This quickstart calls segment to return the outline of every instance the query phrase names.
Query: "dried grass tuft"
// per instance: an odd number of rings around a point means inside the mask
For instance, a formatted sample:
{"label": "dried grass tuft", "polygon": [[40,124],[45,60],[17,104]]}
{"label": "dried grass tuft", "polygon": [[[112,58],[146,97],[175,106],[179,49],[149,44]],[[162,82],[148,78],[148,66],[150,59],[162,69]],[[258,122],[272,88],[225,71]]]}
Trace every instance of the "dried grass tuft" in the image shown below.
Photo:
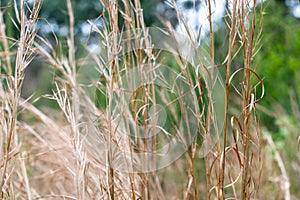
{"label": "dried grass tuft", "polygon": [[[256,110],[257,104],[264,94],[256,95],[256,87],[264,88],[262,80],[256,72],[253,59],[259,48],[261,38],[262,26],[257,15],[262,16],[262,5],[255,1],[233,0],[228,7],[226,20],[228,35],[224,39],[227,44],[227,56],[219,68],[215,62],[215,49],[212,16],[212,6],[216,1],[207,1],[209,12],[208,20],[210,25],[208,59],[204,60],[202,54],[199,40],[188,26],[174,0],[167,2],[176,10],[179,21],[184,24],[189,41],[194,45],[192,47],[196,62],[190,69],[182,54],[173,60],[178,68],[178,77],[184,77],[192,94],[193,104],[196,108],[194,113],[200,125],[197,137],[206,139],[209,146],[216,139],[216,144],[210,150],[204,159],[200,159],[201,150],[199,141],[189,138],[190,134],[177,135],[183,146],[190,142],[183,155],[164,169],[156,170],[157,159],[150,156],[145,157],[153,161],[154,171],[133,173],[135,168],[143,166],[143,159],[135,154],[136,152],[155,151],[168,137],[168,133],[164,140],[155,136],[149,140],[142,138],[134,131],[140,112],[145,119],[150,112],[149,102],[158,94],[167,99],[163,92],[156,94],[154,84],[144,85],[139,88],[132,100],[136,100],[130,111],[135,117],[125,119],[126,131],[137,134],[128,136],[121,132],[119,118],[114,115],[116,111],[114,106],[115,94],[119,94],[120,104],[124,103],[122,87],[122,74],[128,73],[133,65],[140,69],[150,66],[150,74],[165,61],[162,57],[163,53],[152,46],[151,41],[143,41],[146,46],[119,57],[120,51],[127,51],[122,48],[119,36],[129,39],[133,36],[135,46],[141,44],[140,35],[148,35],[140,1],[122,1],[124,9],[120,8],[117,0],[101,1],[105,8],[101,16],[108,16],[103,30],[96,30],[102,43],[106,48],[107,56],[91,55],[99,76],[103,78],[102,82],[98,80],[87,86],[78,81],[78,68],[83,67],[85,63],[77,57],[74,34],[74,14],[71,0],[66,0],[70,32],[67,42],[67,50],[63,48],[56,36],[54,45],[36,33],[36,26],[42,1],[35,0],[31,9],[25,0],[21,0],[20,7],[15,6],[19,39],[15,44],[16,51],[10,49],[11,41],[5,34],[5,23],[3,19],[3,9],[0,10],[0,38],[4,48],[0,53],[1,64],[0,105],[0,140],[1,144],[0,177],[1,199],[15,198],[28,199],[199,199],[208,199],[254,199],[263,198],[260,194],[260,186],[263,179],[262,172],[264,156],[262,154],[263,145]],[[44,97],[58,105],[58,109],[35,106],[33,101],[19,98],[26,68],[36,55],[41,56],[54,72],[54,90]],[[225,79],[222,87],[225,97],[224,111],[223,131],[218,129],[217,117],[213,114],[217,108],[213,93],[214,82]],[[107,97],[106,108],[99,108],[85,87],[92,86],[104,91]],[[276,152],[276,161],[285,180],[281,182],[286,199],[290,199],[288,176],[279,154]],[[169,22],[163,21],[180,52],[184,52]],[[130,152],[121,164],[114,161],[122,157],[122,151]],[[181,112],[183,118],[187,123],[191,117],[186,110]],[[118,21],[119,17],[124,18],[124,30],[119,30]],[[198,75],[199,67],[209,76]],[[152,110],[157,111],[159,107],[154,100]],[[155,120],[154,126],[167,133]],[[272,140],[267,138],[268,145],[274,147]],[[133,44],[129,42],[124,46],[130,49]],[[148,121],[144,120],[144,126],[149,128]],[[117,168],[127,169],[126,174]],[[217,70],[221,74],[214,79]],[[196,106],[200,104],[205,105],[202,109]],[[177,131],[175,122],[171,126]],[[176,110],[169,110],[175,116]],[[167,76],[162,82],[168,82]],[[203,103],[206,97],[207,104]],[[15,58],[15,62],[10,61]]]}

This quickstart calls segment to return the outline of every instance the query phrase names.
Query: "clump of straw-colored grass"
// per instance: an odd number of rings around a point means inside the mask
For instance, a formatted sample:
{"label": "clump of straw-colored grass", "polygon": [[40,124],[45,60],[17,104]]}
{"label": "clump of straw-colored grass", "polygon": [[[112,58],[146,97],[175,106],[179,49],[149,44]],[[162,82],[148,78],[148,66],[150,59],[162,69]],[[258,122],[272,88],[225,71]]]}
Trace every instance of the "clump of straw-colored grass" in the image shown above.
{"label": "clump of straw-colored grass", "polygon": [[[71,0],[66,0],[69,23],[69,35],[67,41],[67,50],[62,48],[59,39],[54,36],[56,45],[51,44],[48,40],[37,35],[36,23],[40,20],[38,16],[42,1],[35,0],[32,8],[23,0],[19,7],[15,4],[16,18],[14,22],[19,30],[19,39],[13,42],[17,51],[11,51],[9,47],[12,41],[5,34],[5,23],[3,19],[3,9],[0,10],[0,33],[4,52],[0,52],[1,60],[0,111],[1,145],[1,175],[0,180],[1,198],[47,199],[51,198],[62,199],[217,199],[259,199],[262,163],[260,130],[257,118],[256,105],[264,94],[255,95],[257,84],[263,88],[263,82],[255,70],[253,58],[259,49],[262,25],[257,20],[257,15],[263,15],[256,1],[234,0],[229,4],[225,20],[227,27],[227,56],[220,66],[215,63],[215,51],[212,9],[214,1],[207,0],[209,28],[209,48],[208,59],[204,60],[196,35],[189,27],[175,1],[169,1],[177,14],[178,19],[185,27],[188,39],[194,46],[195,61],[192,65],[183,59],[184,55],[179,55],[175,59],[177,73],[186,79],[193,98],[194,106],[203,103],[203,108],[197,107],[195,114],[199,127],[197,139],[191,140],[182,157],[172,163],[167,168],[156,171],[154,158],[154,170],[134,173],[133,168],[142,165],[139,157],[132,156],[136,152],[141,152],[149,150],[155,151],[160,145],[158,138],[154,137],[149,140],[139,138],[139,135],[124,136],[119,130],[118,119],[115,114],[114,99],[116,93],[122,97],[122,74],[129,72],[133,65],[142,70],[147,65],[153,70],[162,63],[153,64],[152,60],[158,59],[162,53],[150,44],[139,49],[119,55],[122,48],[119,35],[128,39],[135,35],[135,44],[139,44],[141,35],[147,35],[141,4],[139,0],[130,1],[122,0],[122,9],[117,0],[103,0],[104,9],[100,17],[106,16],[104,29],[97,31],[100,41],[106,49],[107,55],[91,55],[99,78],[103,77],[104,82],[96,81],[87,86],[78,81],[78,68],[83,69],[85,63],[77,57],[74,30],[75,19]],[[54,88],[52,93],[43,97],[56,102],[58,109],[50,108],[38,108],[29,100],[21,99],[20,94],[26,68],[33,59],[38,54],[54,72]],[[130,126],[138,122],[139,111],[143,109],[143,120],[150,114],[149,102],[156,97],[155,86],[145,84],[140,88],[133,101],[131,113],[136,121],[126,118],[127,132],[131,132]],[[106,107],[99,107],[84,87],[92,87],[105,91]],[[216,140],[216,145],[211,147],[204,159],[200,158],[199,138],[204,138],[208,141]],[[220,130],[215,114],[217,101],[224,101],[224,114],[223,128]],[[213,88],[216,80],[223,82],[224,99],[214,99]],[[119,171],[114,161],[120,157],[120,152],[125,150],[131,154],[120,165],[127,168],[127,172]],[[162,22],[176,42],[175,31],[168,21]],[[209,76],[201,76],[195,69],[203,68]],[[119,30],[119,17],[124,18],[124,30]],[[180,112],[184,119],[189,120],[188,112]],[[154,100],[153,105],[154,112],[160,109]],[[131,49],[131,39],[126,48]],[[221,74],[215,80],[216,71]],[[272,140],[267,138],[268,142],[273,145]],[[239,64],[238,69],[231,66]],[[145,127],[150,124],[144,120]],[[179,52],[183,51],[178,43]],[[15,54],[15,63],[11,61]],[[170,123],[174,131],[176,126]],[[276,157],[279,164],[281,157]],[[153,125],[158,127],[157,120]],[[177,113],[171,108],[170,112]],[[186,143],[182,138],[182,145]],[[243,86],[238,88],[237,83]],[[177,173],[180,178],[176,180]],[[160,95],[166,95],[161,91]]]}

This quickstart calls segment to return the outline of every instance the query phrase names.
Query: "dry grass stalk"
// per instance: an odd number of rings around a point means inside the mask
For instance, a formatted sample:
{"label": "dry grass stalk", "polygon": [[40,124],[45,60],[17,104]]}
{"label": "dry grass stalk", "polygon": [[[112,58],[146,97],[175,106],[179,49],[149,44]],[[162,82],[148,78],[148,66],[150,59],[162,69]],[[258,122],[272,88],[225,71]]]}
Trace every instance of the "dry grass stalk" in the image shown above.
{"label": "dry grass stalk", "polygon": [[[14,72],[12,72],[12,68],[10,60],[11,59],[9,53],[6,54],[6,66],[3,68],[6,69],[6,78],[7,90],[1,84],[1,100],[2,98],[1,108],[3,113],[1,121],[3,132],[3,137],[1,142],[6,144],[6,148],[3,148],[3,158],[1,161],[2,166],[0,183],[1,193],[1,198],[6,197],[13,188],[10,188],[10,176],[14,169],[8,164],[17,158],[22,159],[14,154],[19,151],[18,136],[18,124],[17,126],[18,111],[20,99],[21,88],[25,70],[34,57],[34,41],[36,34],[36,29],[35,24],[37,20],[37,16],[41,5],[41,1],[35,1],[33,9],[29,17],[25,13],[26,5],[25,1],[20,1],[20,12],[16,13],[20,27],[20,39],[17,43],[18,47],[16,55],[16,59],[14,68]],[[8,43],[5,33],[5,27],[3,21],[3,15],[1,10],[1,37],[4,47],[5,52],[9,52]],[[27,189],[29,189],[28,180],[26,174],[25,174],[24,178]],[[28,197],[31,198],[31,192],[28,191]]]}

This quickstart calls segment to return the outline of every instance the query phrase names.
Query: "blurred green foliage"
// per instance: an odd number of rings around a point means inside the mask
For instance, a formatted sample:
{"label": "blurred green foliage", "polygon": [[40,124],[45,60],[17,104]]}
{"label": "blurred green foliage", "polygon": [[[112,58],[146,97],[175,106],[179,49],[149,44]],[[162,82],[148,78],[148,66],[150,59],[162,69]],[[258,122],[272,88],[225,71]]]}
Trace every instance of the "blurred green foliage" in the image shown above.
{"label": "blurred green foliage", "polygon": [[[259,21],[262,20],[263,24],[263,31],[260,49],[254,58],[253,66],[264,81],[265,96],[259,103],[263,108],[263,110],[267,109],[267,112],[261,111],[259,112],[261,125],[268,128],[276,139],[282,139],[282,131],[276,122],[276,118],[273,114],[277,112],[274,108],[280,106],[293,119],[293,109],[299,109],[299,103],[297,108],[292,108],[291,101],[299,102],[300,96],[300,38],[300,20],[291,14],[290,9],[284,2],[286,1],[278,0],[276,1],[266,1],[263,5],[263,18],[259,16],[260,9],[257,10]],[[215,52],[216,64],[221,67],[223,62],[227,55],[228,41],[223,39],[228,37],[229,33],[225,31],[225,23],[219,25],[220,29],[215,33]],[[243,55],[239,54],[232,64],[232,70],[236,70],[243,65]],[[257,97],[261,94],[260,86],[256,89]],[[291,99],[291,95],[294,91],[296,99]],[[236,82],[240,82],[238,76]]]}
{"label": "blurred green foliage", "polygon": [[[262,47],[255,58],[255,65],[257,65],[257,71],[264,79],[266,93],[261,105],[273,112],[276,104],[282,106],[289,115],[293,115],[291,104],[290,93],[295,91],[297,100],[300,98],[300,39],[299,40],[300,32],[300,20],[289,14],[288,8],[283,1],[267,1],[264,6],[263,27]],[[275,124],[275,120],[274,118],[262,113],[261,119],[262,123],[270,129],[270,130],[277,131],[279,127]],[[294,98],[293,100],[297,102]]]}
{"label": "blurred green foliage", "polygon": [[[292,115],[292,111],[290,100],[290,92],[294,91],[298,100],[300,97],[300,58],[299,54],[300,50],[300,20],[296,18],[290,13],[289,8],[283,0],[277,0],[275,1],[266,1],[264,4],[263,29],[262,47],[256,56],[253,64],[257,67],[257,72],[261,75],[264,80],[266,94],[264,98],[260,103],[263,107],[272,111],[275,104],[281,105],[286,110],[288,114]],[[51,24],[58,37],[63,29],[68,30],[68,26],[69,20],[67,10],[66,1],[50,0],[44,0],[38,26],[40,33],[53,40],[52,33],[44,29]],[[75,20],[75,29],[76,43],[81,42],[85,43],[87,39],[81,39],[88,36],[84,36],[81,26],[89,19],[96,19],[102,14],[103,6],[100,1],[90,0],[72,0],[74,10]],[[158,16],[171,20],[174,26],[177,22],[171,17],[175,15],[175,11],[160,0],[141,0],[146,26],[162,26]],[[226,56],[227,49],[224,38],[229,34],[225,31],[225,25],[218,25],[219,28],[215,35],[215,53],[216,63],[221,65]],[[1,3],[2,10],[6,12],[4,16],[7,19],[11,17],[15,19],[12,0],[2,0]],[[273,117],[263,113],[261,115],[261,122],[269,129],[276,132],[278,128]],[[6,20],[7,35],[17,37],[17,32],[11,20]],[[233,65],[233,70],[240,65],[242,65],[242,60],[237,59]],[[188,1],[183,5],[187,8],[193,7],[192,1]],[[82,55],[83,46],[79,45],[77,51]],[[66,35],[60,37],[60,42],[64,43]],[[119,6],[123,8],[123,2],[119,0]],[[120,20],[119,28],[122,29],[122,21]]]}

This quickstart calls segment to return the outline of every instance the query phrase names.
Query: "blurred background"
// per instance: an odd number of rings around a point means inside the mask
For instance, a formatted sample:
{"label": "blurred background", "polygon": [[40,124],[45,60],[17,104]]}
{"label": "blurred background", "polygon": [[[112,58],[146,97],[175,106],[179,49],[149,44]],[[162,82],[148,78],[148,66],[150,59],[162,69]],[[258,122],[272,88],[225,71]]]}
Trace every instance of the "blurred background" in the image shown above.
{"label": "blurred background", "polygon": [[[260,104],[261,114],[261,124],[271,131],[278,140],[283,139],[286,135],[285,130],[280,127],[282,123],[280,118],[285,116],[289,123],[295,125],[300,119],[298,99],[300,98],[300,4],[298,0],[265,0],[263,8],[263,31],[260,50],[255,57],[255,62],[257,71],[264,80],[266,94],[263,100]],[[77,48],[76,53],[78,57],[84,57],[86,53],[98,53],[101,51],[97,45],[98,38],[93,29],[101,29],[104,25],[106,17],[101,15],[103,8],[100,1],[90,0],[77,0],[73,2],[75,21],[75,40]],[[39,34],[56,44],[54,33],[62,45],[67,45],[67,38],[69,33],[67,10],[65,1],[55,0],[44,0],[40,16],[38,27]],[[201,38],[202,43],[208,42],[208,38],[209,27],[207,17],[207,6],[204,0],[176,0],[177,3],[184,14],[191,29]],[[178,32],[185,34],[181,26],[182,25],[177,19],[175,10],[171,7],[167,0],[141,0],[145,22],[147,26],[154,26],[163,27],[162,20],[169,21]],[[28,69],[23,90],[23,96],[28,97],[33,94],[39,96],[51,88],[51,73],[48,71],[43,71],[43,60],[37,57]],[[230,1],[217,0],[216,5],[212,7],[214,12],[213,16],[215,35],[215,49],[216,65],[221,65],[225,58],[226,54],[226,45],[222,39],[228,34],[225,28],[224,18],[226,9],[230,9]],[[7,27],[8,36],[16,38],[18,34],[12,22],[8,20]],[[6,18],[14,14],[13,10],[6,12]],[[119,23],[119,27],[122,31],[122,20],[120,16]],[[10,0],[3,0],[1,4],[6,5]],[[33,0],[28,0],[28,3],[33,2]],[[234,63],[237,67],[240,63]],[[119,6],[123,5],[120,0]]]}

